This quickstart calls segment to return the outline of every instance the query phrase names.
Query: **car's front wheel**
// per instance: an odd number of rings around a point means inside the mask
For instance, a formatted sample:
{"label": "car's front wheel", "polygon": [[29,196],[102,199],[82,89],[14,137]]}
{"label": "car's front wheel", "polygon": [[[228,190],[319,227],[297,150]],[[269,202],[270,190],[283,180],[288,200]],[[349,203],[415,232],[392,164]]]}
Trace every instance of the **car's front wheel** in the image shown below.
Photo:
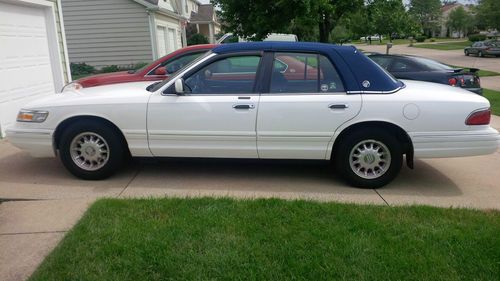
{"label": "car's front wheel", "polygon": [[117,171],[123,162],[125,153],[123,144],[119,136],[111,126],[92,121],[77,122],[67,128],[62,134],[59,149],[60,158],[65,167],[74,175],[80,178],[88,180],[95,180],[107,178]]}
{"label": "car's front wheel", "polygon": [[362,188],[379,188],[391,182],[398,174],[402,166],[403,156],[402,148],[401,144],[396,137],[383,130],[364,129],[352,132],[342,138],[338,144],[333,155],[336,169],[345,180],[351,185]]}
{"label": "car's front wheel", "polygon": [[465,55],[465,56],[469,56],[469,52],[466,50],[464,51]]}
{"label": "car's front wheel", "polygon": [[482,51],[479,51],[478,54],[479,57],[483,57],[484,55]]}

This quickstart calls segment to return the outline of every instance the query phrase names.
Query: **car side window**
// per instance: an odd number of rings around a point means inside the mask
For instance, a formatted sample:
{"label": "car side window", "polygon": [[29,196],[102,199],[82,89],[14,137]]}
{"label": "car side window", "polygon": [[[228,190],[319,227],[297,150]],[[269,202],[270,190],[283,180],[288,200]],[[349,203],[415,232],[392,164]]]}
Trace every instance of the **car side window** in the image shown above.
{"label": "car side window", "polygon": [[240,94],[253,93],[253,90],[256,78],[256,74],[258,69],[261,57],[254,55],[248,55],[246,56],[239,56],[229,57],[213,62],[199,70],[185,79],[186,90],[192,94]]}
{"label": "car side window", "polygon": [[272,72],[271,76],[270,93],[319,93],[344,92],[344,88],[340,76],[333,65],[328,58],[322,55],[302,53],[275,53]]}
{"label": "car side window", "polygon": [[381,56],[370,56],[369,58],[376,62],[379,65],[385,69],[388,70],[389,67],[392,61],[393,60],[389,57]]}
{"label": "car side window", "polygon": [[390,67],[390,70],[388,71],[395,72],[408,72],[419,71],[420,69],[415,63],[409,60],[403,59],[395,59],[393,63]]}
{"label": "car side window", "polygon": [[[206,52],[195,52],[197,53],[193,53],[185,55],[163,63],[158,66],[154,69],[149,72],[148,75],[161,75],[172,74],[176,72]],[[162,72],[164,74],[160,74],[157,70],[161,68],[163,68]]]}

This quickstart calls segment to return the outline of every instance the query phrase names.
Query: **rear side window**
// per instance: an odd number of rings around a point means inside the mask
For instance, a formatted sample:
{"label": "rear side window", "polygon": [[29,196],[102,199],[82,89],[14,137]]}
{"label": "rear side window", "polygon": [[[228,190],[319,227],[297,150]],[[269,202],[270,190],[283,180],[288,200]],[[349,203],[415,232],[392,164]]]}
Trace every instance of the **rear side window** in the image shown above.
{"label": "rear side window", "polygon": [[322,55],[302,53],[275,53],[270,88],[270,93],[321,93],[344,92],[344,88],[339,75],[335,68],[328,58]]}
{"label": "rear side window", "polygon": [[414,62],[406,59],[402,59],[398,58],[399,59],[395,59],[389,70],[389,71],[394,72],[410,72],[419,71],[422,69]]}
{"label": "rear side window", "polygon": [[388,57],[380,56],[369,56],[369,58],[373,60],[375,62],[382,67],[387,70],[389,67],[392,61],[392,58]]}

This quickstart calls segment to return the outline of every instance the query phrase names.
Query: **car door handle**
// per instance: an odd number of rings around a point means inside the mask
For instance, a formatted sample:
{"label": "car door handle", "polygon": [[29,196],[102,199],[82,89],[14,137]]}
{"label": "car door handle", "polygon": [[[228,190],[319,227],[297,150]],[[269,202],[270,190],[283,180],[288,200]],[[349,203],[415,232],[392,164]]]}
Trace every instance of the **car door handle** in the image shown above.
{"label": "car door handle", "polygon": [[331,109],[344,109],[348,108],[348,105],[346,104],[330,104],[328,107]]}
{"label": "car door handle", "polygon": [[255,107],[255,105],[251,104],[237,104],[233,105],[233,108],[236,109],[254,109]]}

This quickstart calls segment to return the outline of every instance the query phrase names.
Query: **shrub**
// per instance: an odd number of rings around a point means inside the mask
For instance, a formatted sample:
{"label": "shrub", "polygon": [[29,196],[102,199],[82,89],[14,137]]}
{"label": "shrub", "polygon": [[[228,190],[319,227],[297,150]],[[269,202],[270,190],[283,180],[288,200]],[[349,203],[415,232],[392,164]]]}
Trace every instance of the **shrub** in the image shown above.
{"label": "shrub", "polygon": [[207,44],[209,43],[207,38],[204,35],[197,33],[195,34],[194,34],[188,39],[187,40],[187,44],[190,45]]}
{"label": "shrub", "polygon": [[123,69],[121,69],[116,65],[110,65],[108,66],[102,67],[100,71],[102,73],[107,73],[120,71]]}
{"label": "shrub", "polygon": [[426,38],[426,36],[422,35],[417,35],[415,38],[416,41],[419,42],[424,42]]}
{"label": "shrub", "polygon": [[139,63],[138,63],[132,66],[132,69],[135,70],[139,69],[151,63],[145,62],[141,62]]}
{"label": "shrub", "polygon": [[487,39],[486,35],[480,34],[470,34],[468,37],[469,41],[473,42],[482,41],[486,40]]}
{"label": "shrub", "polygon": [[91,74],[96,72],[96,69],[92,66],[85,63],[70,63],[70,70],[72,75],[77,75],[75,76],[82,75]]}
{"label": "shrub", "polygon": [[433,37],[432,39],[431,37],[430,42],[435,42],[436,41]]}

